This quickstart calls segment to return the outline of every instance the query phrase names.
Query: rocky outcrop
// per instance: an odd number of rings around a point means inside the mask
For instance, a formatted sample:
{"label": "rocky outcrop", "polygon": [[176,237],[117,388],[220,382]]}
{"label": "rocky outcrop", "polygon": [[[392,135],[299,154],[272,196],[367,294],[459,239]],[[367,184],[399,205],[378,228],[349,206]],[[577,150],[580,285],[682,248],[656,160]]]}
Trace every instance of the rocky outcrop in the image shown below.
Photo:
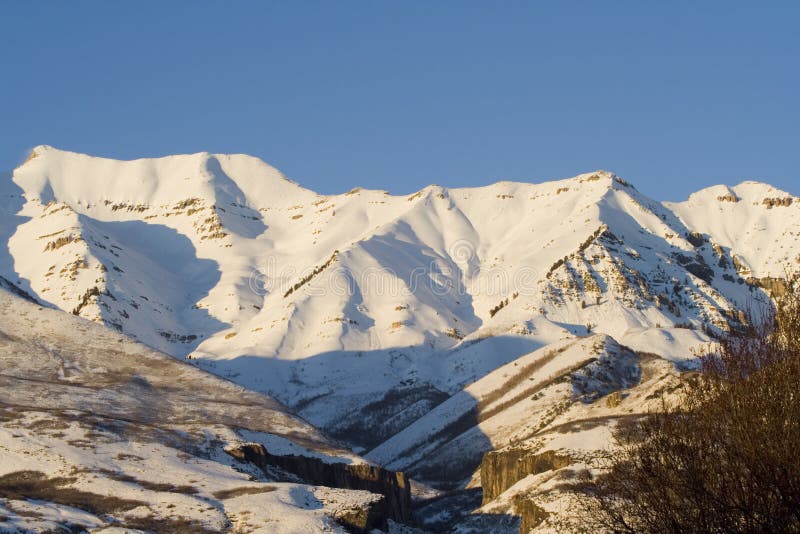
{"label": "rocky outcrop", "polygon": [[784,296],[787,290],[787,286],[786,282],[783,278],[767,277],[758,278],[754,277],[749,277],[745,280],[749,285],[767,290],[771,296],[776,298]]}
{"label": "rocky outcrop", "polygon": [[788,197],[784,197],[764,198],[762,202],[768,209],[772,209],[774,207],[787,207],[792,205],[794,199],[790,196]]}
{"label": "rocky outcrop", "polygon": [[227,449],[226,452],[240,461],[252,463],[265,471],[276,467],[297,477],[309,484],[339,488],[363,490],[382,495],[383,499],[375,502],[368,510],[358,510],[337,518],[341,523],[357,532],[367,532],[391,519],[400,522],[407,522],[411,516],[410,509],[410,485],[405,475],[401,472],[395,472],[367,464],[329,463],[313,457],[294,455],[276,455],[269,452],[262,444],[248,443]]}
{"label": "rocky outcrop", "polygon": [[572,461],[569,456],[556,454],[553,450],[537,454],[525,449],[515,449],[511,448],[488,452],[484,455],[480,466],[481,482],[483,493],[483,505],[489,503],[517,482],[529,475],[538,474],[553,469],[558,469],[569,465]]}
{"label": "rocky outcrop", "polygon": [[673,253],[673,256],[679,264],[692,274],[710,284],[712,282],[714,275],[714,271],[709,266],[701,255],[696,255],[692,257],[679,253]]}
{"label": "rocky outcrop", "polygon": [[387,519],[386,514],[386,502],[384,497],[378,500],[365,503],[358,507],[344,509],[336,511],[333,515],[335,521],[346,528],[349,532],[364,533],[368,533],[385,525]]}
{"label": "rocky outcrop", "polygon": [[519,530],[520,534],[526,534],[546,519],[549,515],[547,511],[537,505],[530,497],[522,495],[516,495],[513,500],[514,513],[520,517],[520,525]]}

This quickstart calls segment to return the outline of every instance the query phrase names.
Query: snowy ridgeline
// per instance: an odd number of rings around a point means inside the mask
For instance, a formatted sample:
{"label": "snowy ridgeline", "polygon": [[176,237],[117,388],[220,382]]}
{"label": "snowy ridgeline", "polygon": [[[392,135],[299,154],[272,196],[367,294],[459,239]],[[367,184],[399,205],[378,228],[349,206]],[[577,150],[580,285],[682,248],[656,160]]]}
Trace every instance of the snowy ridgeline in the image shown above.
{"label": "snowy ridgeline", "polygon": [[[71,153],[42,146],[2,184],[0,273],[12,286],[42,303],[99,323],[251,390],[273,396],[305,419],[380,464],[444,489],[478,487],[482,453],[521,444],[536,452],[559,451],[572,459],[567,469],[591,466],[591,453],[607,446],[615,420],[647,409],[656,391],[668,390],[681,372],[692,367],[695,352],[718,334],[741,325],[739,311],[781,290],[780,279],[800,262],[800,200],[761,182],[706,188],[679,204],[649,200],[624,179],[602,171],[542,184],[503,182],[480,188],[453,189],[431,186],[405,197],[358,189],[328,197],[303,189],[260,160],[248,156],[199,154],[122,162]],[[522,482],[484,507],[487,514],[513,509],[515,496],[532,490]],[[566,505],[553,497],[549,512]]]}

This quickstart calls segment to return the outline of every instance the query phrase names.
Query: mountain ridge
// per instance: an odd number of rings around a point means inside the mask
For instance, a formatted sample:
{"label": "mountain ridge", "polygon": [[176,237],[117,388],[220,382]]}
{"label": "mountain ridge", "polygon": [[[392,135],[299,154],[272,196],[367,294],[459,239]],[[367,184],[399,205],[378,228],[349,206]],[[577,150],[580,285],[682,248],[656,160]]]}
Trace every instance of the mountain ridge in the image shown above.
{"label": "mountain ridge", "polygon": [[[153,337],[154,324],[129,329],[130,333],[167,352],[176,352],[174,340],[183,340],[188,355],[200,337],[262,321],[264,305],[278,306],[314,295],[286,293],[308,275],[331,286],[338,282],[331,271],[313,271],[337,254],[335,272],[349,284],[374,271],[402,271],[391,276],[392,290],[411,292],[418,302],[411,319],[424,319],[423,330],[407,329],[402,316],[385,327],[398,329],[415,344],[428,343],[437,331],[465,337],[489,323],[496,323],[515,305],[520,288],[509,287],[526,272],[539,283],[521,288],[523,293],[548,294],[557,301],[564,289],[540,286],[569,265],[568,256],[596,244],[600,234],[632,242],[642,249],[622,253],[634,257],[654,248],[685,256],[682,261],[697,274],[707,273],[705,264],[723,259],[695,256],[690,234],[699,226],[718,249],[732,244],[730,224],[720,230],[693,220],[698,200],[707,206],[710,197],[754,193],[783,199],[787,193],[750,181],[721,191],[717,185],[694,194],[684,203],[660,203],[649,199],[619,177],[604,170],[544,184],[502,182],[479,188],[451,189],[431,185],[405,198],[357,188],[341,195],[319,195],[285,179],[279,171],[249,156],[197,154],[122,162],[76,154],[41,145],[12,176],[22,193],[15,215],[32,218],[8,240],[17,273],[40,287],[23,287],[51,305],[120,326],[140,308],[116,305],[114,287],[139,306],[160,299],[158,294],[135,295],[127,281],[118,250],[125,249],[143,287],[158,287],[158,277],[171,281],[157,292],[168,298],[149,315],[160,314],[169,328]],[[776,264],[749,252],[723,260],[754,277],[776,276]],[[31,258],[14,248],[17,240],[21,249],[41,240],[45,254],[74,249],[73,261],[57,263],[49,272],[38,254]],[[364,304],[351,299],[332,304],[331,317],[338,318],[343,310],[374,324],[375,318],[358,310]],[[593,286],[594,269],[581,264],[574,267],[583,274],[565,273],[563,283]],[[471,306],[467,308],[455,297],[438,294],[439,282],[459,288]],[[56,298],[42,280],[54,280],[56,270],[69,283]],[[354,317],[342,322],[341,335],[359,338]],[[497,267],[508,280],[499,288],[484,276]],[[272,342],[278,350],[296,344],[286,330]],[[408,288],[420,264],[427,269],[424,286]],[[207,292],[208,309],[201,295],[180,297],[198,287]],[[345,349],[354,343],[345,342],[317,348]],[[188,323],[206,323],[201,332],[191,332]],[[111,318],[97,302],[123,315]],[[451,319],[437,319],[443,306],[450,311]],[[407,261],[404,265],[394,253],[405,248]],[[85,192],[87,184],[104,183],[108,192],[92,186]],[[386,336],[370,327],[372,338]],[[464,292],[465,285],[486,287]],[[780,205],[775,212],[798,207]],[[188,182],[191,192],[176,186]],[[757,225],[764,212],[752,216]],[[294,317],[303,322],[317,318]],[[790,264],[789,254],[779,259]],[[554,214],[561,224],[551,224]],[[220,164],[209,171],[209,162]]]}
{"label": "mountain ridge", "polygon": [[[552,475],[592,465],[598,451],[611,445],[610,431],[619,419],[647,411],[656,392],[670,390],[683,373],[696,367],[696,354],[720,336],[745,326],[744,309],[769,305],[769,295],[781,292],[781,277],[800,266],[800,200],[758,181],[706,188],[677,203],[654,201],[614,173],[598,171],[540,184],[501,182],[482,187],[449,188],[433,185],[403,196],[357,188],[338,195],[320,195],[286,179],[280,172],[251,156],[199,154],[122,162],[41,148],[3,186],[0,232],[7,245],[0,257],[0,276],[44,304],[105,325],[147,345],[278,400],[309,423],[384,466],[407,469],[417,481],[442,490],[470,491],[480,486],[481,455],[494,449],[500,455],[485,467],[493,480],[511,480],[526,473],[490,473],[516,455],[545,453],[573,459]],[[533,490],[521,481],[514,488],[494,487],[484,510],[509,509],[519,494]],[[563,494],[547,492],[552,511],[564,507]]]}

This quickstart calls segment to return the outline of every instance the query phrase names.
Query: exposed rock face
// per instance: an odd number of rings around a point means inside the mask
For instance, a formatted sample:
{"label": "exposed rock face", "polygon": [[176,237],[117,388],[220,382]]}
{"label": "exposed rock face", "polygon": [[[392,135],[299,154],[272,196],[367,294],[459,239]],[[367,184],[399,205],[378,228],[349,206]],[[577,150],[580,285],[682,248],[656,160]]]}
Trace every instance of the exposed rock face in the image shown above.
{"label": "exposed rock face", "polygon": [[370,529],[385,523],[388,518],[401,522],[407,522],[411,516],[410,509],[410,486],[406,477],[402,472],[394,472],[367,464],[328,463],[319,459],[305,456],[289,455],[282,456],[271,454],[262,444],[248,443],[225,451],[238,460],[252,463],[265,470],[271,467],[277,467],[300,478],[308,484],[348,489],[364,490],[383,495],[384,499],[375,503],[369,510],[361,510],[335,518],[356,531],[368,532]]}
{"label": "exposed rock face", "polygon": [[366,503],[360,507],[341,510],[334,514],[334,519],[340,524],[350,531],[358,533],[367,533],[379,528],[385,524],[387,519],[386,514],[386,502],[385,497],[370,503]]}
{"label": "exposed rock face", "polygon": [[548,517],[549,513],[537,505],[532,499],[525,496],[516,496],[513,501],[514,510],[520,518],[520,534],[527,534],[532,529],[538,525]]}
{"label": "exposed rock face", "polygon": [[541,473],[553,469],[558,469],[568,465],[573,461],[568,456],[560,455],[552,451],[548,451],[538,454],[522,449],[506,449],[488,452],[484,455],[480,468],[483,493],[483,504],[489,503],[510,487],[520,480],[529,475]]}
{"label": "exposed rock face", "polygon": [[762,202],[768,209],[772,209],[774,207],[787,207],[792,205],[794,199],[790,196],[781,198],[780,197],[770,198],[764,198]]}
{"label": "exposed rock face", "polygon": [[785,295],[787,287],[786,282],[783,278],[771,277],[763,277],[759,278],[753,277],[748,277],[746,281],[749,285],[762,288],[770,292],[773,297],[781,297]]}

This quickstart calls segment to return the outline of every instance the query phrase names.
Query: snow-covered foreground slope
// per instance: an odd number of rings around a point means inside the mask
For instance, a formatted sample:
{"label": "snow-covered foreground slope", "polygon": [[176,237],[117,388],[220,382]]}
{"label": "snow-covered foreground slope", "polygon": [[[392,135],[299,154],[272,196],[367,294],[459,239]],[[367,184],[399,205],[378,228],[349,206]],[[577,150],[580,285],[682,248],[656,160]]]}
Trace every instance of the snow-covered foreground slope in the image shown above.
{"label": "snow-covered foreground slope", "polygon": [[106,328],[24,301],[0,288],[0,524],[2,532],[81,531],[88,528],[95,532],[183,532],[293,532],[344,531],[340,523],[376,506],[384,496],[361,490],[325,487],[274,467],[270,473],[236,459],[236,448],[252,442],[262,443],[271,454],[318,461],[333,466],[361,464],[361,460],[326,440],[312,427],[285,412],[277,402],[153,351]]}
{"label": "snow-covered foreground slope", "polygon": [[[453,189],[431,186],[405,197],[358,189],[328,197],[300,187],[260,160],[248,156],[199,154],[130,161],[101,159],[42,146],[0,186],[0,276],[42,303],[100,323],[251,390],[273,396],[308,421],[381,464],[404,470],[441,489],[480,485],[478,467],[482,453],[516,444],[543,451],[554,426],[590,416],[603,424],[590,426],[593,451],[604,448],[618,410],[645,411],[647,402],[631,402],[692,366],[693,350],[742,323],[740,311],[782,289],[779,278],[800,266],[800,200],[764,184],[746,182],[732,188],[720,186],[696,193],[683,203],[660,203],[647,198],[619,176],[601,171],[541,184],[503,182],[479,188]],[[589,416],[600,397],[614,391],[625,392],[617,409]],[[598,384],[580,377],[587,373],[604,377]],[[658,381],[644,370],[658,368]],[[591,396],[581,383],[594,384]]]}

